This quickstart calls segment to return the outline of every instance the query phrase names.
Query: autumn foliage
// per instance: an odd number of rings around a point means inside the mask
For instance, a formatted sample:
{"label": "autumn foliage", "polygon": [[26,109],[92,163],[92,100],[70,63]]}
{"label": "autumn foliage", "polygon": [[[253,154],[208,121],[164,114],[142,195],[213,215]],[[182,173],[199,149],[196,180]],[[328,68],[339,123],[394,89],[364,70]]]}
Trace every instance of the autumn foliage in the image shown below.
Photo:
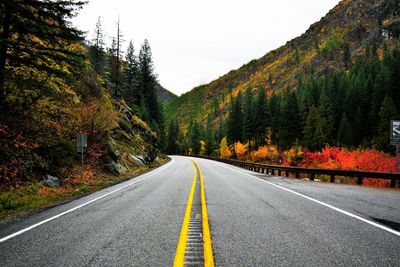
{"label": "autumn foliage", "polygon": [[270,162],[278,162],[279,158],[279,153],[277,147],[272,145],[268,145],[266,146],[262,146],[257,149],[259,150],[253,151],[250,154],[250,159],[255,162],[265,161]]}
{"label": "autumn foliage", "polygon": [[[286,151],[280,152],[276,146],[270,145],[260,146],[257,150],[248,152],[248,145],[240,142],[235,142],[233,148],[237,158],[241,160],[249,160],[255,162],[260,162],[268,164],[280,164],[279,159],[282,159],[282,164],[286,166],[296,166],[306,168],[315,168],[328,169],[347,170],[377,172],[395,173],[396,165],[396,159],[388,154],[372,149],[357,149],[351,150],[344,148],[326,146],[319,152],[312,152],[300,146],[295,146]],[[366,178],[363,182],[364,185],[381,186],[389,186],[390,181],[385,179],[370,179]],[[229,153],[221,154],[221,157],[228,158],[234,154]],[[229,147],[225,143],[225,149],[230,152]]]}
{"label": "autumn foliage", "polygon": [[234,151],[236,156],[239,160],[243,160],[246,159],[248,148],[248,143],[242,144],[239,140],[238,142],[234,143]]}
{"label": "autumn foliage", "polygon": [[226,136],[221,140],[219,148],[220,157],[223,158],[229,158],[232,154],[231,150],[228,145]]}

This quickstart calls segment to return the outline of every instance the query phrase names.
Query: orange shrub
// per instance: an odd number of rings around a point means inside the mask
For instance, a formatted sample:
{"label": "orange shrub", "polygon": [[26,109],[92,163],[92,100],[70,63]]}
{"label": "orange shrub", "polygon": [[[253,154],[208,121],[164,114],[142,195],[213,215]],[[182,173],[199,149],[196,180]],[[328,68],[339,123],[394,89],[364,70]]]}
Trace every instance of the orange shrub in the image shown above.
{"label": "orange shrub", "polygon": [[261,161],[276,162],[279,157],[279,155],[278,150],[276,146],[269,145],[265,146],[262,146],[257,149],[259,150],[253,151],[250,154],[250,159],[255,162]]}
{"label": "orange shrub", "polygon": [[239,160],[243,160],[246,159],[246,154],[248,150],[248,143],[244,144],[243,144],[239,141],[235,143],[234,144],[234,150],[236,155]]}
{"label": "orange shrub", "polygon": [[285,165],[296,166],[300,165],[303,162],[304,158],[304,154],[303,150],[301,146],[295,146],[290,149],[290,150],[283,152],[284,159],[284,163]]}

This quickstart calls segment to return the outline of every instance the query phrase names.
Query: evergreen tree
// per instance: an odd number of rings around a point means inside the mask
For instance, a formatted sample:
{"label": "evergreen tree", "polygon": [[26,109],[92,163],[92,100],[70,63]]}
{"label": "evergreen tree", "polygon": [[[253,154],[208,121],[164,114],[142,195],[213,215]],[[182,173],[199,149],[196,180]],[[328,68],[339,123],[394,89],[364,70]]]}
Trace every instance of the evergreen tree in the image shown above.
{"label": "evergreen tree", "polygon": [[129,44],[125,58],[126,64],[124,69],[124,73],[126,85],[124,92],[124,96],[130,105],[134,105],[138,106],[140,105],[142,96],[140,94],[138,86],[138,82],[139,70],[138,63],[134,48],[132,41]]}
{"label": "evergreen tree", "polygon": [[189,127],[189,132],[190,146],[192,149],[192,154],[195,155],[199,155],[201,146],[200,144],[201,138],[201,132],[200,127],[197,121],[192,121]]}
{"label": "evergreen tree", "polygon": [[323,137],[324,135],[324,140],[325,142],[329,142],[329,140],[333,140],[333,136],[336,136],[334,132],[335,128],[335,112],[334,108],[333,97],[329,94],[328,90],[330,90],[325,86],[322,90],[320,97],[319,107],[318,108],[318,113],[321,119],[320,121],[321,125],[320,124],[322,135]]}
{"label": "evergreen tree", "polygon": [[241,96],[240,92],[239,92],[236,98],[231,100],[231,105],[229,115],[227,128],[228,142],[232,144],[238,141],[242,141],[243,126],[243,122],[242,105]]}
{"label": "evergreen tree", "polygon": [[157,79],[154,70],[151,49],[149,44],[147,40],[145,40],[141,47],[139,54],[139,78],[138,80],[140,93],[143,95],[143,104],[147,109],[149,113],[150,118],[150,124],[156,122],[160,126],[162,125],[163,119],[160,105],[157,98],[156,91]]}
{"label": "evergreen tree", "polygon": [[249,87],[246,91],[245,96],[243,110],[243,140],[248,142],[250,143],[254,138],[255,121],[255,117],[253,103],[253,98],[252,91]]}
{"label": "evergreen tree", "polygon": [[278,145],[280,148],[281,144],[281,140],[280,136],[281,132],[281,102],[280,97],[275,94],[270,98],[269,105],[269,106],[271,117],[271,137],[272,143]]}
{"label": "evergreen tree", "polygon": [[343,146],[352,146],[353,144],[353,136],[352,127],[347,118],[346,114],[343,114],[338,132],[337,137],[338,144],[342,145]]}
{"label": "evergreen tree", "polygon": [[118,87],[121,83],[121,79],[122,75],[121,74],[122,70],[121,67],[121,63],[118,57],[117,56],[117,43],[115,39],[113,37],[111,44],[111,45],[108,49],[108,56],[107,77],[107,87],[111,94],[115,97],[117,97],[118,91]]}
{"label": "evergreen tree", "polygon": [[382,102],[379,114],[379,119],[378,132],[376,137],[375,138],[375,147],[378,149],[386,152],[390,150],[390,120],[396,119],[397,113],[396,107],[394,103],[392,98],[387,95],[386,95],[383,101]]}
{"label": "evergreen tree", "polygon": [[281,135],[282,149],[288,149],[294,144],[301,133],[298,129],[297,125],[298,125],[300,118],[299,114],[299,110],[297,102],[297,98],[294,92],[286,92],[285,98],[282,104],[282,109],[281,120],[282,124],[281,128],[282,133]]}
{"label": "evergreen tree", "polygon": [[210,156],[213,155],[214,151],[216,148],[215,136],[214,135],[212,125],[212,121],[210,116],[209,116],[207,121],[206,134],[205,138],[206,148],[206,155]]}
{"label": "evergreen tree", "polygon": [[381,104],[384,99],[386,94],[390,91],[390,71],[386,66],[381,64],[380,68],[375,78],[373,86],[373,90],[370,111],[369,120],[373,128],[373,135],[377,135],[379,120],[379,115]]}
{"label": "evergreen tree", "polygon": [[94,69],[97,74],[101,75],[104,73],[105,59],[105,55],[104,44],[105,46],[104,37],[104,33],[101,22],[101,18],[99,16],[95,29],[95,35],[89,48],[89,57]]}
{"label": "evergreen tree", "polygon": [[172,120],[171,120],[169,124],[167,136],[167,140],[166,153],[168,153],[170,155],[175,155],[179,153],[179,141],[178,139],[180,134],[179,131],[179,125],[176,121]]}
{"label": "evergreen tree", "polygon": [[314,106],[311,106],[305,123],[304,132],[303,130],[304,135],[303,144],[308,148],[311,150],[319,150],[323,148],[325,146],[325,142],[326,138],[323,133],[322,128],[324,124],[324,120],[323,120],[318,113],[318,109]]}
{"label": "evergreen tree", "polygon": [[268,104],[265,92],[265,90],[261,88],[259,91],[258,96],[256,100],[254,116],[255,116],[255,124],[254,133],[256,137],[256,146],[260,146],[265,144],[266,140],[266,135],[267,129],[270,125],[270,116],[268,112]]}

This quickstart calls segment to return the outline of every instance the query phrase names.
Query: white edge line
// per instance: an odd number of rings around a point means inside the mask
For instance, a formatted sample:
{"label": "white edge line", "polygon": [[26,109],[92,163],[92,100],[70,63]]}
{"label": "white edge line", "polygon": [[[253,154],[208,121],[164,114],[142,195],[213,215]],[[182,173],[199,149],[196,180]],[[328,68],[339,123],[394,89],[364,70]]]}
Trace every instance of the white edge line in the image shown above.
{"label": "white edge line", "polygon": [[366,223],[381,229],[391,233],[400,237],[400,232],[390,228],[374,222],[361,217],[357,215],[341,209],[326,203],[310,197],[289,189],[262,179],[255,176],[234,168],[229,165],[225,164],[222,165],[225,166],[225,167],[258,180],[266,183],[273,186],[286,191],[304,198],[321,205],[346,215],[359,220]]}
{"label": "white edge line", "polygon": [[142,175],[148,176],[147,177],[136,180],[126,185],[116,189],[103,195],[82,204],[63,212],[44,220],[23,229],[0,239],[0,243],[4,242],[12,238],[22,234],[35,228],[41,225],[56,219],[64,215],[72,212],[85,206],[103,198],[119,191],[126,188],[136,184],[149,177],[153,175],[158,173],[171,165],[176,161],[172,158],[170,162],[163,166],[151,172]]}

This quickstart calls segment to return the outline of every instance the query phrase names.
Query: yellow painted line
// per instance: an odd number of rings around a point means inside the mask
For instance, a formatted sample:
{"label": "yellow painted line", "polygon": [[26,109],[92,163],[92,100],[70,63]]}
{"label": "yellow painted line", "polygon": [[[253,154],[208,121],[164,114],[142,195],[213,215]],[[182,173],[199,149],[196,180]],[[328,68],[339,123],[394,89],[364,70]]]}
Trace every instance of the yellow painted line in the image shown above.
{"label": "yellow painted line", "polygon": [[205,195],[204,182],[204,178],[202,172],[200,168],[196,162],[192,160],[193,162],[197,167],[199,171],[200,176],[201,196],[202,218],[203,233],[204,253],[204,266],[207,267],[213,267],[214,265],[214,260],[212,247],[211,236],[208,218],[207,208]]}
{"label": "yellow painted line", "polygon": [[174,267],[180,267],[184,266],[184,259],[186,247],[188,231],[191,214],[192,204],[194,196],[195,188],[196,184],[197,172],[196,168],[194,166],[194,173],[192,185],[188,200],[185,214],[181,230],[181,232],[178,244],[174,261]]}

